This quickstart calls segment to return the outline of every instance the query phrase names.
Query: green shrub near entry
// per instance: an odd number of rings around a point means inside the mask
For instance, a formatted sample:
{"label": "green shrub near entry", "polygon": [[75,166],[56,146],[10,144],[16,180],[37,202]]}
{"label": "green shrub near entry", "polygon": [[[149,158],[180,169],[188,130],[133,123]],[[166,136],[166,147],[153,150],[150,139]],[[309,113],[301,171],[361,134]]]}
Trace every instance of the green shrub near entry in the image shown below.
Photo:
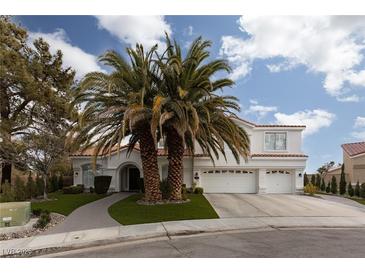
{"label": "green shrub near entry", "polygon": [[84,186],[82,185],[78,185],[74,186],[64,187],[62,191],[63,191],[64,194],[78,194],[83,193],[84,190]]}
{"label": "green shrub near entry", "polygon": [[32,214],[35,216],[40,216],[40,214],[41,214],[43,210],[39,208],[35,209],[32,209]]}
{"label": "green shrub near entry", "polygon": [[354,195],[354,187],[353,189],[352,185],[350,181],[347,188],[347,192],[350,197],[353,197]]}
{"label": "green shrub near entry", "polygon": [[330,183],[329,181],[325,190],[327,192],[325,193],[330,193],[331,192],[331,188]]}
{"label": "green shrub near entry", "polygon": [[358,181],[355,187],[354,195],[358,197],[360,197],[360,186],[359,181]]}
{"label": "green shrub near entry", "polygon": [[161,179],[160,186],[160,190],[162,195],[162,199],[167,200],[165,199],[169,199],[172,189],[170,184],[168,182],[166,178],[162,180]]}
{"label": "green shrub near entry", "polygon": [[309,194],[313,196],[316,192],[317,191],[317,187],[311,183],[307,184],[304,188],[304,192]]}
{"label": "green shrub near entry", "polygon": [[49,211],[45,211],[47,210],[41,212],[38,220],[36,224],[35,223],[35,227],[40,228],[44,228],[50,221],[51,220]]}
{"label": "green shrub near entry", "polygon": [[103,194],[107,193],[108,189],[109,189],[112,177],[113,176],[100,175],[102,176],[95,176],[94,179],[94,185],[95,193],[99,194]]}
{"label": "green shrub near entry", "polygon": [[360,196],[361,198],[365,198],[365,183],[362,183],[360,187]]}
{"label": "green shrub near entry", "polygon": [[90,187],[89,190],[90,193],[94,193],[95,192],[94,187]]}
{"label": "green shrub near entry", "polygon": [[202,187],[196,187],[194,193],[197,194],[203,194],[204,190]]}

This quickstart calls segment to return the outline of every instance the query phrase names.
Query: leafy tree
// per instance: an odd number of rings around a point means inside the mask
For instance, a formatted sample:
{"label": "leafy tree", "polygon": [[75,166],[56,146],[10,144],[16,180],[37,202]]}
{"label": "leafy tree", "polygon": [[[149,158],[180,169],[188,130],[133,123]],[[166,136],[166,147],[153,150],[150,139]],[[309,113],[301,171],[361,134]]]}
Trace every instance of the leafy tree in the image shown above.
{"label": "leafy tree", "polygon": [[321,177],[324,178],[328,172],[328,170],[330,170],[335,164],[334,160],[324,164],[319,168],[317,170],[318,173],[321,174]]}
{"label": "leafy tree", "polygon": [[29,133],[36,124],[35,118],[39,115],[39,107],[56,101],[53,95],[57,92],[66,92],[70,87],[73,82],[74,72],[70,69],[62,69],[62,54],[59,50],[55,55],[51,55],[49,51],[49,46],[44,40],[40,39],[35,40],[32,47],[27,44],[27,31],[11,21],[10,17],[0,16],[0,56],[1,62],[0,81],[0,160],[2,167],[2,174],[1,183],[11,180],[12,166],[14,165],[22,167],[26,161],[22,158],[26,143],[22,143],[18,141],[20,137]]}
{"label": "leafy tree", "polygon": [[129,141],[128,155],[131,153],[137,142],[139,142],[141,159],[144,177],[145,193],[145,200],[153,203],[162,199],[161,192],[159,188],[160,180],[157,158],[157,151],[151,130],[152,105],[157,91],[155,80],[155,66],[152,58],[156,51],[157,45],[146,52],[141,45],[137,45],[136,49],[128,48],[127,51],[130,63],[115,51],[108,51],[98,59],[112,69],[112,73],[93,72],[86,75],[80,84],[74,100],[75,105],[85,104],[85,106],[79,117],[78,122],[70,135],[70,141],[74,144],[74,148],[83,150],[91,147],[95,147],[94,156],[94,164],[99,154],[108,154],[114,149],[119,150],[121,142],[125,136],[130,136]]}
{"label": "leafy tree", "polygon": [[349,182],[347,190],[348,195],[351,197],[355,196],[354,195],[354,190],[352,186],[351,182]]}
{"label": "leafy tree", "polygon": [[347,184],[345,179],[344,164],[342,164],[341,170],[341,174],[339,186],[339,191],[341,195],[345,194],[346,192],[346,186]]}
{"label": "leafy tree", "polygon": [[358,197],[360,197],[360,186],[359,181],[358,181],[355,187],[354,195]]}
{"label": "leafy tree", "polygon": [[327,192],[325,193],[330,193],[331,191],[331,185],[329,181],[325,190]]}
{"label": "leafy tree", "polygon": [[184,57],[176,41],[172,42],[167,35],[166,40],[167,47],[166,54],[159,58],[158,63],[159,73],[158,94],[155,98],[152,117],[151,130],[157,140],[158,134],[158,128],[160,134],[165,137],[168,154],[168,170],[167,181],[172,187],[170,199],[175,200],[182,200],[181,196],[183,181],[183,157],[186,147],[190,153],[194,155],[196,141],[202,149],[213,161],[221,155],[225,156],[225,147],[229,148],[238,163],[249,154],[249,139],[247,133],[235,123],[236,117],[233,112],[239,111],[239,106],[235,97],[218,95],[217,91],[233,85],[233,81],[226,78],[220,78],[219,73],[230,72],[230,68],[225,60],[208,60],[211,42],[198,37],[192,44]]}
{"label": "leafy tree", "polygon": [[320,189],[321,191],[325,191],[326,189],[326,185],[324,180],[322,177]]}
{"label": "leafy tree", "polygon": [[306,186],[309,182],[308,176],[305,172],[304,174],[304,186]]}
{"label": "leafy tree", "polygon": [[332,176],[331,185],[331,191],[333,194],[337,194],[338,191],[337,186],[337,181],[335,176]]}

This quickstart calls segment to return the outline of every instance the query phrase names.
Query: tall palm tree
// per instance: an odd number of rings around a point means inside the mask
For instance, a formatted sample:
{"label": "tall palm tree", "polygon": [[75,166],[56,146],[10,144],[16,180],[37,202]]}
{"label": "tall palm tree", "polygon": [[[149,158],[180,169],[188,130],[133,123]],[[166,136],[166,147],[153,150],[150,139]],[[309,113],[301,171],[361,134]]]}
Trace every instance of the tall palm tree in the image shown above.
{"label": "tall palm tree", "polygon": [[[234,123],[233,119],[235,110],[240,110],[235,97],[217,95],[216,91],[233,85],[233,81],[226,78],[217,78],[217,73],[224,71],[229,72],[230,68],[225,60],[218,60],[208,61],[211,42],[199,38],[194,41],[189,49],[185,58],[183,58],[180,47],[176,42],[172,43],[167,35],[166,39],[167,49],[165,54],[158,58],[159,77],[156,81],[159,86],[159,92],[154,101],[151,128],[151,133],[156,134],[158,127],[160,133],[165,136],[168,153],[168,181],[172,187],[171,200],[181,200],[181,189],[183,181],[183,155],[186,147],[192,153],[194,153],[194,143],[197,142],[203,150],[213,160],[218,157],[220,153],[225,157],[224,145],[228,146],[238,162],[241,156],[246,158],[249,153],[249,139],[245,131]],[[217,79],[212,80],[213,76]]]}
{"label": "tall palm tree", "polygon": [[115,148],[119,151],[122,139],[129,135],[128,154],[134,149],[135,145],[139,143],[145,186],[145,201],[154,202],[161,200],[161,193],[159,189],[160,181],[157,158],[157,152],[152,133],[149,129],[152,115],[151,107],[157,90],[153,80],[154,67],[152,57],[157,48],[157,45],[145,53],[141,45],[137,45],[136,49],[127,48],[127,52],[130,59],[130,64],[115,51],[108,51],[98,59],[104,64],[112,68],[111,74],[100,72],[93,72],[86,75],[80,83],[73,104],[85,104],[79,118],[79,122],[71,135],[73,142],[84,150],[94,146],[94,162],[99,155],[110,154]]}

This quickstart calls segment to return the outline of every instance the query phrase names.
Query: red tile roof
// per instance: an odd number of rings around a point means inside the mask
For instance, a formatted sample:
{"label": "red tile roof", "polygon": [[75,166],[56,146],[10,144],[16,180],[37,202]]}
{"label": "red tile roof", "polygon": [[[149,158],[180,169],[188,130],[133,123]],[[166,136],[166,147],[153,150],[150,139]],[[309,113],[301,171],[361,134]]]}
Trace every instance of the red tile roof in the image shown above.
{"label": "red tile roof", "polygon": [[357,142],[355,143],[350,143],[344,144],[341,146],[346,153],[351,157],[361,154],[365,153],[365,142]]}
{"label": "red tile roof", "polygon": [[272,124],[256,124],[252,122],[246,120],[239,117],[233,117],[245,123],[252,125],[254,127],[273,127],[278,128],[276,127],[295,128],[304,128],[307,126],[303,125],[290,125]]}
{"label": "red tile roof", "polygon": [[281,154],[273,153],[261,153],[257,154],[252,154],[251,157],[285,157],[283,158],[288,157],[300,157],[307,158],[308,156],[304,154],[287,154],[279,153]]}

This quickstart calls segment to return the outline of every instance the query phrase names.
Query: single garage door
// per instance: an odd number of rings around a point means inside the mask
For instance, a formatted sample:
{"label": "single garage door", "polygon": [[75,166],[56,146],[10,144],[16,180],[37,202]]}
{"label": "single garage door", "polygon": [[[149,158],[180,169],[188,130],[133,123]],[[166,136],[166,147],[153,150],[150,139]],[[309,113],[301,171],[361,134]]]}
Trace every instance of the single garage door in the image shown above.
{"label": "single garage door", "polygon": [[255,171],[251,170],[228,170],[213,169],[209,170],[204,170],[202,173],[202,177],[201,179],[203,188],[205,193],[256,193],[256,180]]}
{"label": "single garage door", "polygon": [[287,170],[268,170],[266,173],[265,183],[266,187],[266,193],[292,193],[293,191],[293,187],[292,172]]}

